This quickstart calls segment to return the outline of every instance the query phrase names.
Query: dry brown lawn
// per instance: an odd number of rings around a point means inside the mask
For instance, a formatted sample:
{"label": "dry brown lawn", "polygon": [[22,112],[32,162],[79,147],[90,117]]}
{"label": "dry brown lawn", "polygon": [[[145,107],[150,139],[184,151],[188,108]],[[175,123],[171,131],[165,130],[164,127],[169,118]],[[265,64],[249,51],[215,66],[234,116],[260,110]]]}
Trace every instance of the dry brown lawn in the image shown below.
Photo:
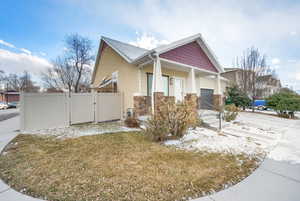
{"label": "dry brown lawn", "polygon": [[162,200],[167,201],[182,200],[199,197],[212,190],[221,190],[225,184],[231,184],[236,183],[251,173],[257,166],[256,159],[247,157],[242,155],[236,156],[225,154],[198,152],[190,152],[168,147],[149,141],[140,133],[117,133],[101,135],[88,136],[72,139],[61,140],[47,137],[40,137],[33,135],[20,135],[12,141],[0,157],[0,177],[15,189],[32,196],[55,201],[90,201],[94,200],[109,201],[142,201],[146,200],[157,201]]}

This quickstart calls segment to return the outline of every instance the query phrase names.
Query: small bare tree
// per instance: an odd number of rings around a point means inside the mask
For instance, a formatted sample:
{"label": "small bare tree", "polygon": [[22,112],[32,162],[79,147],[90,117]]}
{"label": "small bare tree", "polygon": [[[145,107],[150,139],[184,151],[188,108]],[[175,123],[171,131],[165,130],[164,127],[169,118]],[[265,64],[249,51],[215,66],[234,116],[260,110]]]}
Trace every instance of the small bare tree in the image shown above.
{"label": "small bare tree", "polygon": [[7,89],[5,90],[10,90],[28,92],[38,92],[40,88],[38,87],[40,86],[36,86],[32,79],[30,74],[28,71],[24,71],[23,74],[19,75],[12,73],[14,74],[9,74],[9,75],[5,77],[6,87]]}
{"label": "small bare tree", "polygon": [[53,63],[53,67],[46,70],[42,75],[42,79],[47,89],[48,88],[55,88],[59,90],[66,89],[70,92],[74,91],[76,93],[82,91],[86,91],[90,84],[90,80],[91,72],[90,67],[92,63],[94,58],[92,55],[92,44],[90,40],[81,36],[77,34],[73,34],[66,37],[65,43],[66,45],[66,50],[63,55],[58,57]]}
{"label": "small bare tree", "polygon": [[49,68],[44,72],[42,74],[42,80],[47,88],[55,88],[59,90],[66,89],[70,92],[72,92],[74,88],[74,85],[76,77],[76,71],[74,67],[70,64],[68,59],[60,57],[59,57],[53,62],[53,67]]}
{"label": "small bare tree", "polygon": [[241,88],[243,91],[245,93],[252,98],[253,104],[255,100],[256,99],[258,90],[262,88],[263,82],[259,82],[259,78],[270,73],[271,72],[269,67],[267,66],[266,61],[266,56],[260,54],[259,50],[253,47],[246,50],[241,57],[236,59],[236,66],[240,68],[241,70],[241,76],[242,84]]}

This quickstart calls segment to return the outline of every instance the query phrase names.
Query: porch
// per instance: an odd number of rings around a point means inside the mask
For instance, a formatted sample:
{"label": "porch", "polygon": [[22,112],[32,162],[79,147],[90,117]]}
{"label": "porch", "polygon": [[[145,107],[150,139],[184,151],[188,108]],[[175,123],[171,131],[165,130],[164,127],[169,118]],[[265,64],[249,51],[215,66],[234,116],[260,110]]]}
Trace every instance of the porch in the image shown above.
{"label": "porch", "polygon": [[225,84],[221,84],[224,80],[219,73],[199,68],[176,62],[156,56],[154,59],[147,63],[138,65],[138,92],[134,94],[134,108],[135,112],[138,116],[153,113],[156,106],[151,103],[162,104],[166,101],[180,102],[188,99],[190,100],[194,100],[195,109],[205,108],[206,109],[217,109],[222,103],[222,95],[225,89]]}

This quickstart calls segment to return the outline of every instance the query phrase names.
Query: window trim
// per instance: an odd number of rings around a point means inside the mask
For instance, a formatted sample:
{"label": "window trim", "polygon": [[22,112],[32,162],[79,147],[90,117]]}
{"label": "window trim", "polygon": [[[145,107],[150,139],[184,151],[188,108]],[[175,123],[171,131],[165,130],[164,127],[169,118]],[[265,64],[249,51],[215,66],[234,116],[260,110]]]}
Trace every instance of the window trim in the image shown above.
{"label": "window trim", "polygon": [[[147,79],[147,96],[151,96],[149,93],[149,86],[150,88],[149,83],[149,75],[152,75],[153,78],[153,73],[148,72],[146,73]],[[169,96],[170,92],[170,76],[168,75],[162,74],[163,77],[167,77],[168,79],[168,92],[167,96]]]}

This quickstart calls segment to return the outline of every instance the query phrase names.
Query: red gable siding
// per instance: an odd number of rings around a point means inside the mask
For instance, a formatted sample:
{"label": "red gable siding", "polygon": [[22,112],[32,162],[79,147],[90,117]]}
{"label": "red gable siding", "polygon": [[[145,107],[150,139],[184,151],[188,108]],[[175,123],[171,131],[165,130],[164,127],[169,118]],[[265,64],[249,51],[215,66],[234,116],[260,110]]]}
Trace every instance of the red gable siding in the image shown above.
{"label": "red gable siding", "polygon": [[213,65],[207,56],[201,48],[197,42],[192,42],[190,43],[189,43],[171,50],[164,53],[160,54],[160,57],[163,58],[177,62],[189,65],[203,69],[215,72],[218,72],[217,68]]}

